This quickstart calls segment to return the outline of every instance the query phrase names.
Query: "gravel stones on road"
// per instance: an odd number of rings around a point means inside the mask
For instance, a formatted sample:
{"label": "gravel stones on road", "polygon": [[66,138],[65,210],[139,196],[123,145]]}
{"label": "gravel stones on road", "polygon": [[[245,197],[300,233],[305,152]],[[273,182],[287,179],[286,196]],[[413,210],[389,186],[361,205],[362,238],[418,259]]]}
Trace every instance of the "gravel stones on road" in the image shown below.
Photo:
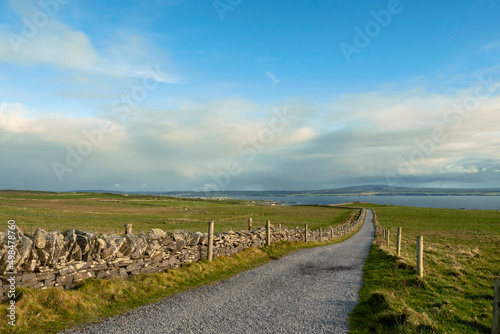
{"label": "gravel stones on road", "polygon": [[110,318],[100,323],[90,325],[71,333],[269,333],[348,333],[347,316],[357,303],[358,292],[362,284],[362,270],[373,239],[374,231],[372,212],[368,210],[365,219],[365,223],[357,233],[344,242],[316,248],[301,250],[219,283],[169,297],[157,303],[140,307],[127,313]]}

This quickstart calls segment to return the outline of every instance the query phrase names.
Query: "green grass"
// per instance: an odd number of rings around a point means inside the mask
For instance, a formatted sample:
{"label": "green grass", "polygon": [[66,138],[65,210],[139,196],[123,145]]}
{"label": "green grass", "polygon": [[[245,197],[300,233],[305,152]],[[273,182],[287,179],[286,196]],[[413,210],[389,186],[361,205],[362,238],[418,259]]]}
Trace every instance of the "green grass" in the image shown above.
{"label": "green grass", "polygon": [[[15,191],[0,191],[0,220],[14,219],[21,230],[28,233],[33,231],[35,227],[61,231],[72,228],[99,233],[123,233],[123,224],[132,222],[134,233],[148,231],[152,228],[160,228],[171,233],[175,228],[206,232],[208,220],[215,220],[216,232],[248,229],[247,217],[252,217],[254,228],[263,227],[268,218],[275,225],[280,223],[285,227],[293,228],[307,223],[310,229],[315,229],[342,224],[354,210],[328,207],[304,206],[274,206],[236,200],[219,201],[145,196],[126,196],[111,194],[23,192]],[[44,290],[20,289],[21,294],[16,304],[17,327],[13,328],[4,321],[0,322],[0,333],[16,333],[57,332],[65,328],[125,312],[138,306],[154,302],[170,295],[222,280],[280,257],[298,249],[325,245],[331,242],[283,242],[262,248],[250,248],[234,256],[217,258],[212,262],[202,261],[165,272],[137,276],[129,280],[102,280],[90,279],[83,282],[79,288],[67,291],[52,288]],[[0,304],[0,317],[6,319],[6,309],[8,304]]]}
{"label": "green grass", "polygon": [[[366,205],[375,209],[380,225],[391,230],[390,247],[386,247],[379,233],[371,249],[364,271],[364,285],[360,292],[360,302],[350,316],[351,333],[491,333],[494,276],[500,276],[500,213],[495,211],[435,209],[424,208]],[[416,278],[416,235],[424,235],[424,278]],[[396,232],[398,227],[402,227],[403,231],[401,258],[395,257]]]}
{"label": "green grass", "polygon": [[264,227],[268,218],[276,226],[281,223],[283,227],[292,228],[306,224],[312,229],[337,225],[346,220],[352,210],[328,207],[306,206],[274,206],[240,200],[207,200],[174,198],[174,197],[109,194],[75,193],[59,193],[0,191],[0,222],[14,219],[21,231],[31,234],[37,227],[48,231],[55,230],[63,231],[71,228],[98,233],[124,233],[123,224],[132,223],[134,233],[146,232],[153,228],[159,228],[170,233],[176,229],[205,232],[208,228],[207,221],[215,220],[215,232],[244,230],[248,228],[248,218],[252,216],[254,228]]}

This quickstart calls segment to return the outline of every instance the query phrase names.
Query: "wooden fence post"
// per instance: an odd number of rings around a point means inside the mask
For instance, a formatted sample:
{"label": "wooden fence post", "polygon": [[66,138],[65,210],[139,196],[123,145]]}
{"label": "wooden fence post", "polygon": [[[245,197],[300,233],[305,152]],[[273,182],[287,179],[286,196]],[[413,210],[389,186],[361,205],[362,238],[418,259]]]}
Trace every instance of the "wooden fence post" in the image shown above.
{"label": "wooden fence post", "polygon": [[417,274],[419,277],[423,277],[423,236],[417,236]]}
{"label": "wooden fence post", "polygon": [[267,220],[267,237],[266,244],[269,246],[271,243],[271,233],[270,220]]}
{"label": "wooden fence post", "polygon": [[386,239],[386,246],[389,247],[390,245],[390,229],[387,230]]}
{"label": "wooden fence post", "polygon": [[322,228],[321,226],[319,230],[320,236],[319,237],[319,241],[322,242]]}
{"label": "wooden fence post", "polygon": [[211,262],[213,258],[213,243],[214,225],[214,221],[210,221],[209,223],[208,234],[208,241],[207,258],[209,262]]}
{"label": "wooden fence post", "polygon": [[126,224],[124,225],[125,229],[125,234],[133,233],[132,232],[132,224]]}
{"label": "wooden fence post", "polygon": [[402,228],[400,227],[398,227],[397,233],[397,237],[396,252],[398,257],[400,256],[401,250],[401,246]]}
{"label": "wooden fence post", "polygon": [[500,334],[500,277],[496,277],[495,279],[494,290],[494,298],[493,311],[492,334]]}
{"label": "wooden fence post", "polygon": [[279,230],[280,229],[282,228],[282,224],[280,222],[278,225]]}
{"label": "wooden fence post", "polygon": [[308,242],[308,226],[309,225],[305,224],[305,228],[304,237],[305,242]]}
{"label": "wooden fence post", "polygon": [[252,231],[252,220],[251,216],[248,220],[248,227],[249,231]]}

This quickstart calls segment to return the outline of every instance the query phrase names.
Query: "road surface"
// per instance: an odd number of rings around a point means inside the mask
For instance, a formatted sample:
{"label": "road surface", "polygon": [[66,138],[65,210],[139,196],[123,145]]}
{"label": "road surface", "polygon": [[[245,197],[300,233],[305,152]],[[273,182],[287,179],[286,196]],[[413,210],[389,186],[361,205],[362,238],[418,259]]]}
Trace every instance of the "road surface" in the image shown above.
{"label": "road surface", "polygon": [[86,326],[73,333],[230,333],[348,333],[347,316],[356,304],[359,290],[362,284],[362,270],[374,235],[373,216],[371,211],[367,210],[365,222],[360,230],[349,239],[344,242],[316,248],[297,251],[287,256],[219,283],[169,297],[157,303],[140,307],[127,313],[110,318],[100,323]]}

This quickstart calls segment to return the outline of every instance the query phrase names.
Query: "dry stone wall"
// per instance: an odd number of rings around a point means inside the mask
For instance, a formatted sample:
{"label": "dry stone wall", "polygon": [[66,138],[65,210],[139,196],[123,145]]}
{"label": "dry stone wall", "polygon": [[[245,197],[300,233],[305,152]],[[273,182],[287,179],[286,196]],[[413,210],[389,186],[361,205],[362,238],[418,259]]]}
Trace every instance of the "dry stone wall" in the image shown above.
{"label": "dry stone wall", "polygon": [[[207,257],[208,233],[194,232],[184,230],[176,230],[170,235],[160,229],[153,229],[146,233],[141,233],[137,236],[132,233],[121,236],[112,234],[99,236],[92,232],[86,232],[73,229],[62,232],[55,231],[47,232],[38,228],[33,235],[24,234],[17,228],[16,233],[15,261],[12,268],[7,260],[9,254],[7,233],[0,232],[0,289],[0,297],[5,297],[10,286],[8,279],[12,277],[11,272],[15,272],[16,287],[27,287],[44,289],[50,287],[69,289],[75,287],[78,282],[88,278],[107,279],[115,277],[126,279],[137,274],[157,272],[166,269],[179,267],[183,264],[194,262]],[[233,255],[249,247],[263,247],[267,240],[267,230],[263,228],[250,231],[228,232],[215,234],[213,240],[213,257]],[[360,225],[364,216],[364,209],[354,211],[345,223],[330,230],[318,231],[307,231],[309,241],[327,240],[331,238],[345,235]],[[291,229],[271,227],[271,242],[286,241],[303,241],[305,237],[305,229]]]}

